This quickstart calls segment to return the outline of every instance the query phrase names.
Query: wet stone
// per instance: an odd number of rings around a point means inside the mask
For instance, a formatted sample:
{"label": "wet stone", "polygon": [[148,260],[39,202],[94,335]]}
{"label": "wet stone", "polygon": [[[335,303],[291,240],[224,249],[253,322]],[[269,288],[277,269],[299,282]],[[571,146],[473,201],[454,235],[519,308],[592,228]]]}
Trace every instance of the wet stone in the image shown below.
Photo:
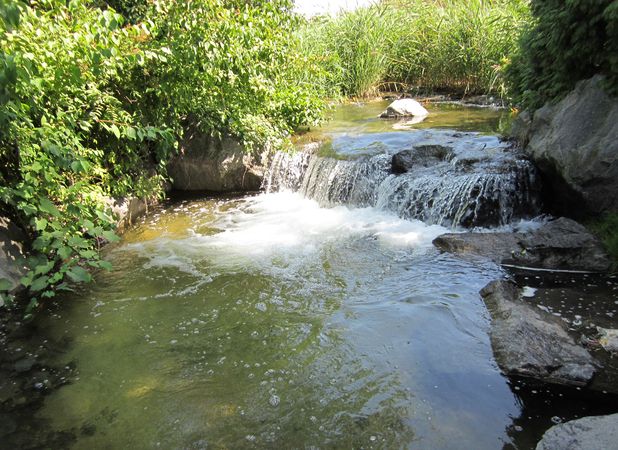
{"label": "wet stone", "polygon": [[586,417],[561,424],[555,425],[546,432],[541,440],[536,447],[536,450],[597,450],[601,449],[608,450],[618,450],[618,414],[612,414],[614,415]]}
{"label": "wet stone", "polygon": [[13,364],[13,367],[16,372],[23,373],[30,371],[37,362],[36,358],[35,358],[31,356],[26,357],[19,360]]}
{"label": "wet stone", "polygon": [[488,307],[492,318],[490,335],[492,347],[497,363],[506,375],[526,377],[567,386],[586,386],[601,366],[583,347],[575,343],[574,339],[567,333],[561,320],[552,315],[526,304],[520,297],[520,292],[513,283],[506,281],[494,281],[481,290],[481,295]]}

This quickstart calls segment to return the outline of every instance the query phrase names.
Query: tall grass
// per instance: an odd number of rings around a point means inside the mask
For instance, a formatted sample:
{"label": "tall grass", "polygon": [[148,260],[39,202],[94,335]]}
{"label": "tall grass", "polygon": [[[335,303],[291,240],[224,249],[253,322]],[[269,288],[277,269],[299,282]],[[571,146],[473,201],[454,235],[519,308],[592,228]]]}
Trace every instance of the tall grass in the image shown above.
{"label": "tall grass", "polygon": [[323,18],[309,22],[300,32],[305,45],[304,51],[317,57],[331,75],[331,89],[347,95],[359,96],[370,95],[379,89],[406,90],[413,88],[437,91],[442,90],[464,94],[492,94],[507,98],[508,94],[502,75],[503,68],[516,49],[519,37],[530,18],[528,0],[387,0],[377,5],[342,14],[332,19]]}
{"label": "tall grass", "polygon": [[373,94],[386,74],[389,64],[389,38],[395,26],[395,17],[388,6],[371,6],[343,14],[335,18],[317,18],[305,25],[300,31],[303,52],[312,56],[324,68],[328,75],[322,80],[330,84],[330,91],[347,96],[364,96]]}

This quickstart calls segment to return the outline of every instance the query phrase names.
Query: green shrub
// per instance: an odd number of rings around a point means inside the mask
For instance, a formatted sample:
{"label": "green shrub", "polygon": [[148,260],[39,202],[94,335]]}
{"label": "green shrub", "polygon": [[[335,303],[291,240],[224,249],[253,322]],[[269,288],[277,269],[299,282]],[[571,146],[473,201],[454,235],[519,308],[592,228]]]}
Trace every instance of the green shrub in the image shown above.
{"label": "green shrub", "polygon": [[618,268],[618,213],[610,213],[590,224],[592,230],[602,241],[607,252],[614,259],[614,269]]}
{"label": "green shrub", "polygon": [[[110,8],[101,9],[89,1],[40,0],[24,3],[13,0],[0,3],[0,209],[14,217],[33,237],[33,255],[29,260],[30,272],[21,280],[32,296],[32,307],[42,298],[52,297],[56,290],[70,289],[71,282],[90,281],[90,269],[110,268],[99,256],[100,243],[117,239],[108,203],[110,197],[160,195],[166,166],[188,122],[196,122],[205,133],[234,135],[251,147],[284,144],[285,135],[302,123],[316,123],[323,107],[316,88],[309,82],[312,72],[307,59],[296,56],[298,42],[291,35],[296,22],[288,0],[249,3],[229,0],[167,1],[148,2],[143,22],[125,25],[123,17]],[[128,7],[141,2],[119,2]]]}
{"label": "green shrub", "polygon": [[611,0],[532,0],[532,11],[534,21],[522,38],[520,50],[513,59],[508,71],[508,76],[516,99],[525,107],[534,109],[542,106],[545,102],[558,99],[572,89],[577,81],[588,78],[597,73],[606,74],[609,88],[613,92],[618,92],[618,2]]}

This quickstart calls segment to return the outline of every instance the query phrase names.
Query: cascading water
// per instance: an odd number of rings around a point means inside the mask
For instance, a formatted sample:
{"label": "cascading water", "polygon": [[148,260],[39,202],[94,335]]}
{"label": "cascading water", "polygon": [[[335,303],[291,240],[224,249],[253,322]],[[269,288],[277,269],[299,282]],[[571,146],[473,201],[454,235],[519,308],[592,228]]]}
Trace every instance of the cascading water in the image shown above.
{"label": "cascading water", "polygon": [[[495,137],[474,133],[492,110],[436,108],[424,123],[432,128],[403,131],[376,117],[385,105],[362,105],[344,105],[342,118],[317,138],[324,143],[293,154],[276,154],[264,183],[270,193],[170,200],[155,208],[140,224],[127,230],[119,244],[103,249],[113,268],[89,287],[66,294],[35,322],[50,351],[41,367],[41,347],[23,351],[24,359],[1,362],[7,367],[32,367],[23,376],[23,390],[38,392],[36,412],[17,403],[22,423],[0,411],[0,450],[19,448],[165,448],[192,449],[215,448],[429,448],[439,450],[514,448],[520,450],[532,449],[557,415],[563,420],[601,411],[595,406],[558,391],[555,395],[519,384],[514,388],[501,374],[492,356],[487,312],[477,292],[504,273],[490,261],[461,259],[438,251],[431,242],[451,225],[502,224],[538,211],[535,169]],[[0,398],[16,388],[16,380],[0,380]],[[447,115],[449,130],[436,129],[440,115]],[[451,129],[457,120],[469,128]]]}
{"label": "cascading water", "polygon": [[[375,207],[382,210],[393,212],[406,219],[417,219],[429,224],[464,227],[505,225],[516,219],[528,218],[540,214],[539,184],[534,166],[519,154],[495,140],[495,147],[488,149],[486,143],[474,145],[475,134],[469,132],[464,137],[470,140],[469,145],[449,147],[430,145],[417,146],[392,154],[387,151],[373,156],[364,156],[354,159],[339,159],[321,156],[315,144],[294,154],[278,153],[273,159],[264,186],[268,192],[283,190],[297,191],[327,207],[342,204],[355,207]],[[402,154],[412,159],[402,173],[395,168],[395,160]],[[434,147],[445,151],[437,158],[425,151]]]}

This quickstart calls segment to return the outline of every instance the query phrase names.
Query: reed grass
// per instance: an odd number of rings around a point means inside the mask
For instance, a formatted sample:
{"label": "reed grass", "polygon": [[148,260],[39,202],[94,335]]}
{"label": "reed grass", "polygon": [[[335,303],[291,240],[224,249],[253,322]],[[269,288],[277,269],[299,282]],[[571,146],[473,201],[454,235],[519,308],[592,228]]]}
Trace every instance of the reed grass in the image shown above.
{"label": "reed grass", "polygon": [[507,87],[502,77],[502,72],[511,55],[516,51],[519,37],[531,19],[528,0],[388,0],[376,5],[341,14],[334,18],[319,18],[309,22],[299,31],[304,44],[303,51],[314,56],[331,76],[322,82],[330,83],[330,90],[349,96],[366,96],[375,94],[377,90],[403,90],[418,89],[466,94],[491,94],[504,98],[508,97]]}

